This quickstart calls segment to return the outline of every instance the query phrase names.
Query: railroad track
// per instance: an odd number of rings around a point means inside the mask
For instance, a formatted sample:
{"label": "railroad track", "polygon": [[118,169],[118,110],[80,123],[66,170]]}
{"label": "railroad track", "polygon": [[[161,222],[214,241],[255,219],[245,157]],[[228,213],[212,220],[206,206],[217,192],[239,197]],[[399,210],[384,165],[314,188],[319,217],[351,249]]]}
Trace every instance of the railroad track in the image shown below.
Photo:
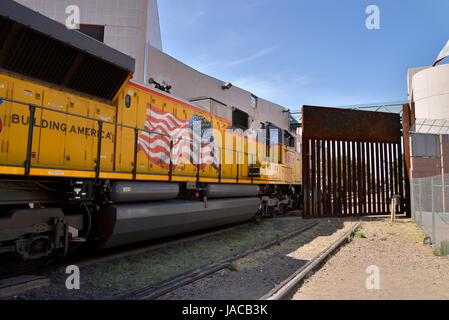
{"label": "railroad track", "polygon": [[[294,231],[279,239],[267,243],[259,247],[229,258],[217,264],[205,266],[202,268],[172,278],[151,286],[129,292],[123,295],[117,296],[114,298],[119,299],[153,300],[170,293],[191,283],[206,277],[220,270],[227,268],[231,262],[244,257],[250,254],[270,247],[295,236],[315,226],[319,222],[311,222],[311,223],[299,229]],[[310,276],[314,272],[332,255],[337,252],[340,247],[351,240],[359,228],[362,223],[358,222],[353,226],[337,240],[288,277],[282,282],[271,290],[259,300],[287,300],[301,284],[303,280]]]}
{"label": "railroad track", "polygon": [[[6,296],[1,294],[6,290],[1,284],[7,282],[12,284],[11,288],[15,290],[16,286],[25,290],[32,289],[36,279],[45,284],[47,283],[42,275],[60,269],[64,269],[69,265],[85,266],[91,264],[113,260],[143,253],[153,249],[166,247],[174,244],[188,242],[231,231],[244,226],[253,222],[246,222],[217,229],[209,230],[181,236],[171,239],[143,245],[134,245],[130,248],[129,246],[125,248],[116,248],[109,250],[105,253],[95,252],[61,261],[55,262],[25,277],[30,277],[29,282],[29,287],[21,277],[0,274],[0,298]],[[232,256],[216,264],[204,266],[198,270],[194,270],[153,285],[135,290],[130,291],[122,295],[113,297],[115,299],[135,299],[140,300],[155,299],[188,284],[205,277],[220,270],[227,268],[231,262],[239,259],[261,250],[266,249],[312,228],[318,224],[318,221],[312,221],[299,228],[283,236],[267,242],[258,247]]]}
{"label": "railroad track", "polygon": [[277,286],[259,300],[289,300],[305,279],[309,277],[325,263],[333,254],[337,252],[340,247],[351,240],[359,228],[362,223],[358,222],[348,231],[337,240],[292,274]]}
{"label": "railroad track", "polygon": [[320,222],[316,221],[311,221],[311,222],[283,236],[265,243],[255,248],[232,256],[212,265],[208,265],[203,267],[163,281],[159,283],[142,288],[137,290],[133,290],[121,295],[114,297],[115,299],[150,300],[156,299],[177,289],[208,276],[220,270],[227,268],[231,262],[240,259],[258,251],[266,249],[291,238],[316,226]]}
{"label": "railroad track", "polygon": [[[64,268],[70,265],[85,266],[91,264],[113,260],[139,254],[153,249],[166,247],[174,244],[188,242],[231,231],[253,222],[246,222],[244,223],[236,224],[204,231],[200,231],[186,235],[182,235],[169,239],[158,240],[156,243],[134,244],[125,248],[113,248],[104,253],[100,251],[95,252],[81,253],[75,258],[73,257],[62,260],[55,260],[44,266],[28,274],[15,275],[0,273],[0,298],[4,298],[21,292],[25,290],[31,289],[40,284],[45,286],[48,282],[43,275],[56,270]],[[10,295],[5,294],[9,288],[13,293]]]}

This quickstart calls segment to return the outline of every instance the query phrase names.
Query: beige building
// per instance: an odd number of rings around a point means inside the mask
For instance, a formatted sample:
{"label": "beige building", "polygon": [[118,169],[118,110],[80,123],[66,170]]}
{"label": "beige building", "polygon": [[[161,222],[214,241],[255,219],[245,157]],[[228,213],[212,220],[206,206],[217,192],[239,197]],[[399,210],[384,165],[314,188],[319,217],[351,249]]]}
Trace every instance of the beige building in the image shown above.
{"label": "beige building", "polygon": [[436,66],[431,66],[409,69],[408,76],[408,92],[411,103],[410,114],[411,121],[410,140],[410,168],[411,204],[413,216],[426,234],[430,236],[432,243],[439,245],[444,242],[449,244],[449,64],[441,64]]}
{"label": "beige building", "polygon": [[245,90],[231,85],[227,89],[223,88],[224,82],[199,72],[168,55],[162,52],[162,45],[157,3],[158,0],[17,0],[16,1],[57,21],[64,23],[69,15],[65,12],[68,5],[77,5],[80,10],[80,31],[110,46],[135,58],[136,62],[136,68],[133,80],[140,83],[148,83],[148,79],[152,78],[158,83],[172,85],[171,93],[180,98],[202,106],[232,121],[239,119],[238,127],[259,129],[268,122],[285,130],[290,130],[290,118],[288,110],[281,106],[260,98]]}
{"label": "beige building", "polygon": [[408,94],[411,102],[412,114],[412,126],[411,131],[414,133],[411,138],[411,169],[412,177],[417,178],[424,178],[439,175],[443,176],[449,173],[449,142],[448,138],[449,132],[449,64],[444,64],[433,67],[429,66],[409,69],[408,74]]}
{"label": "beige building", "polygon": [[419,119],[449,119],[449,64],[444,64],[433,67],[425,67],[410,69],[409,74],[408,88],[411,101],[413,101],[415,105],[415,116]]}

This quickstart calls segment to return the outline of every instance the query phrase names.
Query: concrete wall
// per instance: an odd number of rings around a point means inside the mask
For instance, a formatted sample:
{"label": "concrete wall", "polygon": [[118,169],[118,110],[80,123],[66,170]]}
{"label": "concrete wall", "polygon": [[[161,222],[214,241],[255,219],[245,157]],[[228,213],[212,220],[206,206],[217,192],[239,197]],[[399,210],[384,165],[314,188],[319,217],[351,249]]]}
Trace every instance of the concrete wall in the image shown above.
{"label": "concrete wall", "polygon": [[146,40],[147,44],[157,48],[162,51],[162,43],[160,25],[159,17],[157,0],[148,0],[147,13],[147,38]]}
{"label": "concrete wall", "polygon": [[269,121],[281,128],[285,129],[289,129],[289,112],[283,112],[285,108],[281,106],[263,99],[259,98],[256,109],[251,106],[251,93],[243,89],[234,86],[228,90],[222,90],[223,81],[211,77],[199,72],[155,48],[149,48],[148,75],[158,82],[165,82],[172,85],[171,93],[176,96],[188,100],[200,97],[211,97],[230,107],[235,107],[249,114],[250,118],[249,123],[250,127],[255,129],[260,128],[260,122],[264,122]]}
{"label": "concrete wall", "polygon": [[423,66],[425,67],[420,67],[412,68],[408,69],[407,80],[407,84],[409,100],[412,100],[413,95],[412,94],[412,81],[415,74],[419,72],[428,68],[432,68],[429,66]]}

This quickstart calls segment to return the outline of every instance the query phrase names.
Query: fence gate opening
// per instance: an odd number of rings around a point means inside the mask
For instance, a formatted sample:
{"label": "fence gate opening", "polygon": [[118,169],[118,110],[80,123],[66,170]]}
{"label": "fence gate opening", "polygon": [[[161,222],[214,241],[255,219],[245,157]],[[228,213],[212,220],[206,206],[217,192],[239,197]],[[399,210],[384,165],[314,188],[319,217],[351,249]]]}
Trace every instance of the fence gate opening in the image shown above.
{"label": "fence gate opening", "polygon": [[399,114],[308,106],[304,106],[302,111],[303,175],[304,199],[304,217],[310,218],[386,214],[390,214],[390,200],[393,195],[400,195],[402,200],[398,212],[404,213],[404,190],[401,122]]}

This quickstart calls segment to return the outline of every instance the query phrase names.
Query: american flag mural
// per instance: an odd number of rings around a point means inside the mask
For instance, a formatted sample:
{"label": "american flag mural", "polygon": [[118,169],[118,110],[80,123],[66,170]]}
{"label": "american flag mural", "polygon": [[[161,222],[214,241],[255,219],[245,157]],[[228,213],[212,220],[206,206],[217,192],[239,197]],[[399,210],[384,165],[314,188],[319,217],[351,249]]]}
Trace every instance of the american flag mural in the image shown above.
{"label": "american flag mural", "polygon": [[[193,164],[200,164],[200,168],[204,169],[208,164],[218,170],[219,159],[219,151],[214,142],[213,134],[207,129],[212,129],[211,123],[199,115],[195,115],[187,121],[181,119],[170,113],[148,104],[147,109],[147,117],[143,128],[153,133],[142,131],[138,139],[138,145],[139,151],[143,151],[151,162],[161,165],[164,169],[169,169],[170,161],[170,142],[173,138],[172,162],[175,167],[186,160]],[[201,149],[201,156],[198,155]]]}

